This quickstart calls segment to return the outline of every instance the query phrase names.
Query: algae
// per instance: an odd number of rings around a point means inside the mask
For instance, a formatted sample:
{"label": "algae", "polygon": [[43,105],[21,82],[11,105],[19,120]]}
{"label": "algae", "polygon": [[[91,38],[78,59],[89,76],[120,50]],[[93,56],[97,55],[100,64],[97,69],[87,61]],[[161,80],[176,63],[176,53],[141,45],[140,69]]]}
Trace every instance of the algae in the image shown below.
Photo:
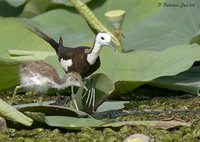
{"label": "algae", "polygon": [[[95,116],[99,119],[110,119],[118,121],[138,121],[169,121],[174,120],[180,122],[191,123],[192,125],[188,127],[186,126],[178,126],[167,129],[156,128],[143,125],[134,126],[132,125],[126,125],[119,127],[93,128],[83,128],[80,130],[70,130],[54,128],[46,128],[41,126],[41,128],[35,128],[27,129],[11,128],[8,124],[8,131],[0,133],[0,140],[5,142],[10,141],[15,142],[19,142],[23,141],[28,142],[39,142],[69,141],[86,142],[90,141],[107,142],[118,142],[122,141],[129,136],[136,133],[143,134],[150,137],[150,142],[157,142],[162,141],[169,142],[173,141],[180,142],[184,141],[189,142],[198,142],[200,139],[200,97],[189,94],[185,94],[184,92],[171,91],[164,89],[162,90],[149,87],[142,87],[139,92],[132,92],[132,97],[130,103],[127,103],[123,109],[108,112],[100,117],[97,115]],[[24,101],[29,103],[37,100],[38,95],[22,94],[17,96],[15,102],[20,103]],[[0,95],[5,101],[9,101],[12,93],[5,92]],[[44,100],[50,100],[55,99],[55,96],[46,96]]]}

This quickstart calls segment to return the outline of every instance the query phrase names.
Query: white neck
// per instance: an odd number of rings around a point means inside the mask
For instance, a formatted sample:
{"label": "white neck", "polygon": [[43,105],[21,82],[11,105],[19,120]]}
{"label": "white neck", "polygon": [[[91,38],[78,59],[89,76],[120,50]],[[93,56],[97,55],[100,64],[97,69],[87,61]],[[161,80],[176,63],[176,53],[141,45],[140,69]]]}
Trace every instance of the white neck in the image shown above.
{"label": "white neck", "polygon": [[97,42],[96,41],[92,50],[91,53],[90,52],[87,56],[87,60],[91,66],[92,65],[95,63],[97,58],[98,58],[100,50],[101,50],[101,46],[103,45],[101,45]]}

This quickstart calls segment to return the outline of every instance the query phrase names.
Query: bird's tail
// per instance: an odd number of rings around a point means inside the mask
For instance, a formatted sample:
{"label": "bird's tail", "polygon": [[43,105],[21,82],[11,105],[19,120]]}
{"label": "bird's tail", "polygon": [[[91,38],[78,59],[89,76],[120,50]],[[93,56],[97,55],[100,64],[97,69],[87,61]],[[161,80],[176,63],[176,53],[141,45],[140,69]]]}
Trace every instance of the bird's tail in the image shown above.
{"label": "bird's tail", "polygon": [[57,54],[58,52],[58,51],[60,44],[50,37],[35,27],[33,26],[29,26],[31,27],[27,27],[27,29],[34,33],[47,42],[53,47]]}

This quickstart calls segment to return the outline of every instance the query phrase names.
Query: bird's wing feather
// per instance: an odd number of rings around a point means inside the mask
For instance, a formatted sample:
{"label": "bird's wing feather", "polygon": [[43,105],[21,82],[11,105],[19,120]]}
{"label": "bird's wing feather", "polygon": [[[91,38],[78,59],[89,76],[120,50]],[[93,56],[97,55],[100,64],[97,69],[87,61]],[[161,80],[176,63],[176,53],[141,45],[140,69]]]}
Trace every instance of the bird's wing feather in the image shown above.
{"label": "bird's wing feather", "polygon": [[43,61],[31,61],[33,62],[28,62],[24,64],[27,68],[27,71],[33,76],[37,74],[39,74],[44,77],[46,77],[57,82],[57,81],[59,78],[57,71],[56,71],[52,65],[48,64]]}

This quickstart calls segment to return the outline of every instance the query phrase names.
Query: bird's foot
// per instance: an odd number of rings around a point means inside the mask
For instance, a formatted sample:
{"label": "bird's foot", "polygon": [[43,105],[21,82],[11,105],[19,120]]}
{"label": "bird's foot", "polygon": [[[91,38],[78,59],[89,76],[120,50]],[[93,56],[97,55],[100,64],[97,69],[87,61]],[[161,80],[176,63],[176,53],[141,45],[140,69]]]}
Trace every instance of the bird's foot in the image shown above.
{"label": "bird's foot", "polygon": [[88,90],[82,97],[83,99],[87,94],[87,97],[85,103],[86,105],[90,107],[91,105],[92,109],[92,112],[94,112],[96,95],[95,88],[95,80],[94,79],[90,79]]}
{"label": "bird's foot", "polygon": [[51,104],[54,105],[63,106],[67,106],[71,98],[71,96],[66,96],[58,94],[56,99],[55,103]]}

